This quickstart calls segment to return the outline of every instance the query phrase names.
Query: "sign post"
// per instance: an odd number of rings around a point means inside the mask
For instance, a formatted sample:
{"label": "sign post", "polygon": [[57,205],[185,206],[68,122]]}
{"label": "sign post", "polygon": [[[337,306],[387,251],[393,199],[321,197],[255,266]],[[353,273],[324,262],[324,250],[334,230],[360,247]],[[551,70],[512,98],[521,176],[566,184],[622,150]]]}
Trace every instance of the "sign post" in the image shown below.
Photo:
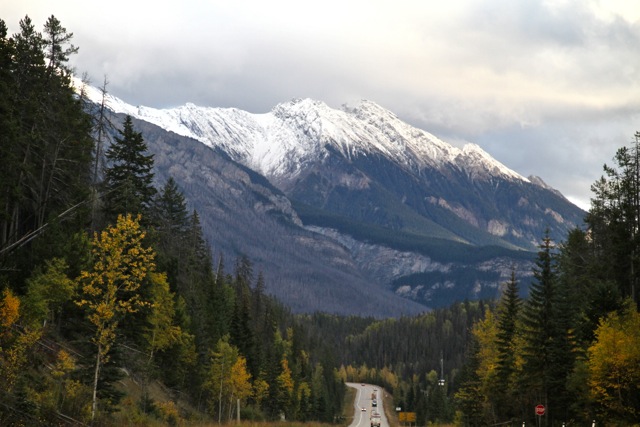
{"label": "sign post", "polygon": [[540,426],[541,422],[541,418],[545,413],[545,406],[540,404],[535,407],[535,413],[537,417],[537,425]]}

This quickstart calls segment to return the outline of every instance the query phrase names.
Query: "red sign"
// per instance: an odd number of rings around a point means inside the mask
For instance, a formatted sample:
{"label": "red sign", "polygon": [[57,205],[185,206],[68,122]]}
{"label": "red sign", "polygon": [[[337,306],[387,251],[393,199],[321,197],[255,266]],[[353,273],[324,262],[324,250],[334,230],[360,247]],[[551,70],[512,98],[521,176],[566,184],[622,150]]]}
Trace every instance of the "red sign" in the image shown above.
{"label": "red sign", "polygon": [[541,416],[545,414],[545,409],[544,405],[537,405],[535,408],[535,414],[539,416]]}

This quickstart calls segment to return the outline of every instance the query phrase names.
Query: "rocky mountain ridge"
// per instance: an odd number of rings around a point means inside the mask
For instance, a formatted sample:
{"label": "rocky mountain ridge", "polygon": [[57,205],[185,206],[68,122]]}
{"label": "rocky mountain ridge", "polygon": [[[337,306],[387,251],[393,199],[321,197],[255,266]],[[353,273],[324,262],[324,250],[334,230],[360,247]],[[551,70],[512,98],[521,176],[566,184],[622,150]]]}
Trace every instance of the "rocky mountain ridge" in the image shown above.
{"label": "rocky mountain ridge", "polygon": [[[115,112],[136,118],[151,151],[155,153],[159,182],[173,175],[190,203],[199,211],[214,252],[218,250],[228,258],[240,254],[248,255],[267,279],[267,289],[297,311],[324,311],[381,316],[408,314],[464,298],[493,297],[514,268],[526,289],[537,244],[547,228],[555,240],[561,240],[569,229],[581,224],[583,212],[537,177],[525,178],[493,159],[477,145],[470,144],[461,149],[446,143],[429,133],[406,124],[389,111],[369,101],[335,110],[320,101],[300,99],[276,105],[270,113],[254,114],[237,109],[200,107],[191,104],[167,110],[131,106],[111,96],[106,102]],[[358,308],[349,308],[344,292],[362,301]],[[95,101],[95,88],[84,89]],[[189,153],[195,150],[201,154],[195,158]]]}

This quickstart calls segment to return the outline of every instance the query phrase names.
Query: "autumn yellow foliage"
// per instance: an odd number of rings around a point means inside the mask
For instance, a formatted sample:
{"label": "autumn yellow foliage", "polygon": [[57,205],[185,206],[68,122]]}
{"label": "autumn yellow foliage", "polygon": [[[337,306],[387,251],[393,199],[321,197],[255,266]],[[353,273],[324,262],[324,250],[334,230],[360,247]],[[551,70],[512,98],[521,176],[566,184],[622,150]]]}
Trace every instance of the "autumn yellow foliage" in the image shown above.
{"label": "autumn yellow foliage", "polygon": [[637,404],[637,397],[640,393],[640,315],[635,308],[635,304],[630,302],[622,313],[615,312],[601,322],[597,330],[595,343],[589,348],[589,359],[588,363],[590,378],[589,382],[594,400],[600,403],[609,414],[617,418],[626,419],[638,419],[640,415],[640,409]]}

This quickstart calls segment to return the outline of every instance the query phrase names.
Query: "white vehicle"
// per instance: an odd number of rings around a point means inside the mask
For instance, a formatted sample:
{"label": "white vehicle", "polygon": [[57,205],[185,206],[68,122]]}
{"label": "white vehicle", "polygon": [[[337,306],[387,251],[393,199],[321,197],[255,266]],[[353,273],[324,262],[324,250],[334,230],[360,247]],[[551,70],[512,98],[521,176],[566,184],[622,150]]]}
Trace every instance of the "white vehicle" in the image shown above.
{"label": "white vehicle", "polygon": [[373,427],[380,427],[381,423],[381,418],[379,413],[377,412],[373,412],[371,413],[370,422],[370,426]]}

